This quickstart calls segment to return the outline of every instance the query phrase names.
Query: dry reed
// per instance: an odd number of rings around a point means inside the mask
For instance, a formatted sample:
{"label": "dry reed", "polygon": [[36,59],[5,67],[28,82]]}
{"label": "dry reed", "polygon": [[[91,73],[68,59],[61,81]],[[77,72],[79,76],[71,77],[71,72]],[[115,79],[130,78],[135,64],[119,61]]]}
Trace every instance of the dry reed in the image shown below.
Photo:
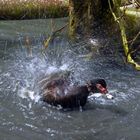
{"label": "dry reed", "polygon": [[0,3],[0,19],[25,19],[42,18],[49,18],[60,17],[64,17],[68,15],[68,2],[65,0],[62,1],[58,0],[1,0]]}

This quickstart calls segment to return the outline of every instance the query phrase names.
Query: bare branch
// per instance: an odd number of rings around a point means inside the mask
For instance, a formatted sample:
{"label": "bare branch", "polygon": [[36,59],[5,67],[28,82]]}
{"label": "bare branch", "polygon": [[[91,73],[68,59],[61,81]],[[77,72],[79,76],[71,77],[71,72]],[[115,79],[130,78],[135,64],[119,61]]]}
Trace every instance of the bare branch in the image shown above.
{"label": "bare branch", "polygon": [[[115,21],[119,24],[120,32],[121,30],[121,35],[122,39],[123,47],[127,60],[128,63],[133,64],[136,70],[140,70],[140,65],[133,60],[131,56],[131,54],[129,50],[127,38],[124,25],[123,23],[123,19],[122,21],[121,17],[119,21],[116,15],[111,6],[110,0],[108,0],[110,10],[113,16]],[[119,7],[116,1],[114,0],[113,1],[114,5],[116,5],[117,6],[118,10],[117,8],[117,13],[120,14],[119,8],[118,7]],[[138,35],[139,37],[139,34],[134,38],[134,42],[136,39]]]}

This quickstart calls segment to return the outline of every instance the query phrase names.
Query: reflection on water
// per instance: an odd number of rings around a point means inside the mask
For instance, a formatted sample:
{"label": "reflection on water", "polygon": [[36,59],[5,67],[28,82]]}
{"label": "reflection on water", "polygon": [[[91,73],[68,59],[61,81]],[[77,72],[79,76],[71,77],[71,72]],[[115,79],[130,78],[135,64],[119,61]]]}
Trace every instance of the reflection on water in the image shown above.
{"label": "reflection on water", "polygon": [[[54,140],[60,139],[75,140],[88,140],[92,139],[99,140],[110,140],[114,139],[119,140],[139,139],[140,123],[139,117],[140,113],[139,109],[140,103],[140,93],[139,95],[140,87],[139,72],[135,71],[122,63],[118,62],[118,60],[111,55],[107,56],[97,54],[99,58],[95,58],[88,60],[80,56],[88,53],[90,51],[85,48],[86,44],[82,42],[80,44],[71,46],[67,40],[63,38],[58,38],[53,41],[44,55],[42,52],[42,42],[36,40],[43,40],[40,36],[32,38],[35,42],[30,44],[32,48],[32,56],[28,55],[27,49],[24,45],[23,41],[20,37],[20,42],[12,43],[10,44],[8,40],[6,44],[0,41],[0,109],[0,137],[4,140],[13,140],[17,139],[20,140],[29,139],[40,140],[38,139],[47,140],[45,139]],[[99,77],[100,78],[105,78],[108,84],[109,92],[114,96],[114,100],[109,100],[103,97],[95,98],[90,97],[87,104],[85,107],[85,111],[81,112],[78,110],[65,112],[45,104],[40,101],[39,91],[37,84],[38,79],[44,75],[60,70],[70,70],[74,78],[73,81],[83,85],[87,80]],[[8,22],[5,22],[6,26],[8,26]],[[4,36],[9,37],[4,34]]]}

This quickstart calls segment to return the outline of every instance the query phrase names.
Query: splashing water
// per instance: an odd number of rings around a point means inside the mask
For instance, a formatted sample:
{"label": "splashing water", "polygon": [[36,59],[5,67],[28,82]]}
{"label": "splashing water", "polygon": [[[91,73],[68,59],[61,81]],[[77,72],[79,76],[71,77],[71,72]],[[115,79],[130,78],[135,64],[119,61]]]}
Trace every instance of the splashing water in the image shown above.
{"label": "splashing water", "polygon": [[[41,97],[38,92],[37,94],[36,91],[32,90],[27,86],[23,87],[22,86],[20,90],[18,90],[18,96],[24,99],[27,98],[25,99],[29,99],[33,101],[38,102],[40,99]],[[68,70],[68,64],[65,64],[59,67],[60,68],[53,66],[49,66],[45,73],[45,75],[49,75],[56,72]],[[33,72],[34,72],[34,69],[33,68],[29,69]],[[35,84],[34,82],[33,84]],[[26,85],[28,85],[27,83]]]}

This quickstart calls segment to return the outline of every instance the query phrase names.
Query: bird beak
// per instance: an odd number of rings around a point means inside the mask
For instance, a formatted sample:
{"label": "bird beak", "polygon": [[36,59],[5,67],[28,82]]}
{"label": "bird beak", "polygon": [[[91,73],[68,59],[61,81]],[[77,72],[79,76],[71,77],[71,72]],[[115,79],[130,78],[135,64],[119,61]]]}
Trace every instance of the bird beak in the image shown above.
{"label": "bird beak", "polygon": [[107,88],[103,87],[101,84],[97,84],[96,86],[99,91],[103,94],[107,94],[108,92]]}
{"label": "bird beak", "polygon": [[100,90],[102,94],[107,94],[108,92],[107,88],[103,88]]}

